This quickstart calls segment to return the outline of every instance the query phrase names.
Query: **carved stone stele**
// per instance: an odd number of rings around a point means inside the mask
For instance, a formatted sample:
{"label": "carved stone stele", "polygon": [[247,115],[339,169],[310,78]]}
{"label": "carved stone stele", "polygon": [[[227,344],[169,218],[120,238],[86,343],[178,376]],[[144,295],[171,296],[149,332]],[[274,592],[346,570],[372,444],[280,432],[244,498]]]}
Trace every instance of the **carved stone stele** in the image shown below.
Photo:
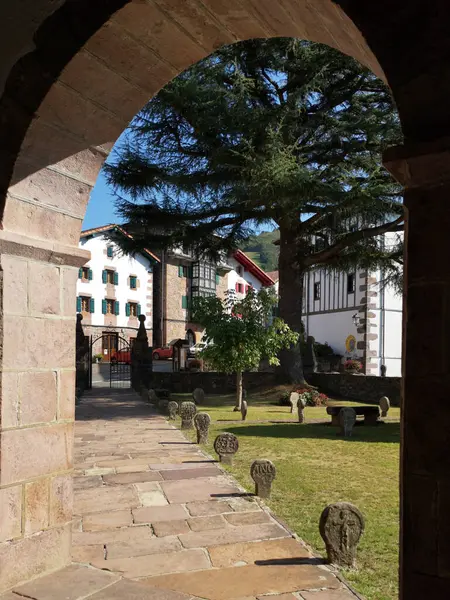
{"label": "carved stone stele", "polygon": [[168,403],[168,407],[169,419],[171,420],[175,420],[178,413],[178,403],[174,401],[169,401]]}
{"label": "carved stone stele", "polygon": [[250,474],[255,483],[255,494],[261,498],[270,498],[272,483],[276,476],[276,469],[274,464],[270,460],[264,459],[259,459],[252,462]]}
{"label": "carved stone stele", "polygon": [[194,424],[196,429],[197,435],[197,444],[206,444],[208,441],[208,436],[209,428],[211,421],[210,415],[204,412],[200,412],[195,415],[194,420]]}
{"label": "carved stone stele", "polygon": [[343,407],[339,413],[339,421],[341,428],[341,433],[346,437],[351,437],[353,430],[353,428],[356,422],[356,413],[354,409],[350,407]]}
{"label": "carved stone stele", "polygon": [[233,434],[227,432],[218,435],[215,440],[214,445],[215,452],[219,455],[219,461],[228,464],[232,464],[234,454],[238,451],[239,443],[237,437]]}
{"label": "carved stone stele", "polygon": [[321,515],[319,527],[321,536],[325,543],[329,562],[344,567],[350,568],[355,566],[357,546],[365,528],[365,521],[363,516],[357,507],[349,503],[343,502],[331,504],[325,508]]}
{"label": "carved stone stele", "polygon": [[185,401],[187,402],[182,402],[179,411],[180,416],[182,420],[181,425],[182,430],[190,429],[194,429],[193,420],[196,413],[196,407],[194,403],[189,401]]}

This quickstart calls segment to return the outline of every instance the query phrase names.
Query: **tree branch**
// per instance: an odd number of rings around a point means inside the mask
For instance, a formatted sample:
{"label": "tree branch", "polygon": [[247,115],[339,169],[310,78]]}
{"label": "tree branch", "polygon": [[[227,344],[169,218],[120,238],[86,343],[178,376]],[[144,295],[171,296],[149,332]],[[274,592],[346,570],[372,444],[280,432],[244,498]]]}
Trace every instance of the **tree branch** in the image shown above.
{"label": "tree branch", "polygon": [[372,238],[387,232],[394,231],[402,231],[404,226],[400,224],[405,220],[403,215],[391,222],[375,227],[362,229],[358,231],[352,232],[346,235],[339,241],[329,248],[306,257],[302,261],[304,265],[308,267],[317,264],[321,264],[333,259],[340,252],[351,245],[363,239]]}

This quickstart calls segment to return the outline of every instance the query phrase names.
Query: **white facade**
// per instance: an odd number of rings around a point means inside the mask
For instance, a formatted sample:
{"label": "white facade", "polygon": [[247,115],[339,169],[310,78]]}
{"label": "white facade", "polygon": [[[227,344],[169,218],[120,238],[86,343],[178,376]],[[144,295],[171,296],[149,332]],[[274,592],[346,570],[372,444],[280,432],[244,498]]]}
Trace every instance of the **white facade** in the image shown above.
{"label": "white facade", "polygon": [[263,286],[261,279],[249,271],[235,258],[231,256],[228,260],[228,264],[233,268],[227,273],[227,289],[235,291],[237,298],[243,298],[247,292],[250,285],[255,291],[259,291]]}
{"label": "white facade", "polygon": [[[335,273],[325,269],[318,269],[305,275],[303,320],[306,335],[314,337],[317,342],[329,344],[335,353],[347,358],[356,358],[362,360],[368,374],[381,375],[381,364],[387,367],[387,376],[401,376],[402,338],[402,298],[390,285],[382,285],[384,277],[382,271],[346,273]],[[274,288],[278,294],[278,280]],[[353,276],[353,280],[349,280],[349,276]]]}
{"label": "white facade", "polygon": [[[349,358],[363,358],[363,349],[357,347],[358,342],[364,342],[363,334],[355,324],[352,316],[364,317],[359,311],[361,307],[361,298],[366,295],[360,291],[360,287],[365,284],[366,276],[359,271],[352,273],[338,273],[324,269],[318,269],[308,273],[305,277],[304,286],[303,319],[306,335],[314,337],[317,342],[329,344],[336,354]],[[356,341],[354,349],[349,351],[349,336],[353,336]]]}
{"label": "white facade", "polygon": [[99,228],[99,232],[92,230],[82,232],[79,247],[91,252],[91,258],[80,272],[77,284],[77,310],[83,314],[83,326],[89,335],[101,335],[104,330],[109,332],[113,328],[121,336],[128,340],[139,327],[138,314],[146,315],[146,328],[151,334],[153,313],[153,287],[152,266],[154,262],[151,257],[140,254],[134,256],[124,255],[118,246],[104,235],[105,228]]}

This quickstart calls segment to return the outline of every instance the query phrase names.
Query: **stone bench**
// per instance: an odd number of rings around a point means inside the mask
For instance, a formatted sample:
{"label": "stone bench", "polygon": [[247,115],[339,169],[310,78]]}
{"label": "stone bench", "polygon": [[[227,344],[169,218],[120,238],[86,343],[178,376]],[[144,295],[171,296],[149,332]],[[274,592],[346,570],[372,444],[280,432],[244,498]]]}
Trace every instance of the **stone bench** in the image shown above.
{"label": "stone bench", "polygon": [[[360,406],[358,407],[354,406],[350,407],[355,410],[357,416],[364,416],[364,425],[374,425],[377,423],[380,413],[379,407],[371,405],[372,406]],[[343,406],[331,406],[326,408],[327,414],[331,415],[331,424],[334,426],[340,426],[339,417],[339,412]]]}

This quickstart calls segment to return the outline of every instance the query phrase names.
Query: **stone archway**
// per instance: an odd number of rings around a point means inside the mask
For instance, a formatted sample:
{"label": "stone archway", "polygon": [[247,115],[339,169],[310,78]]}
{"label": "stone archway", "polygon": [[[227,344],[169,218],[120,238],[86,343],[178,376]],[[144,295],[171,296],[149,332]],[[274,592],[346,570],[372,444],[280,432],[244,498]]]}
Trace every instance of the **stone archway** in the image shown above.
{"label": "stone archway", "polygon": [[[450,422],[450,411],[439,402],[446,393],[450,345],[446,337],[448,272],[446,238],[435,234],[450,221],[447,205],[447,143],[446,138],[450,124],[445,91],[450,82],[447,8],[443,0],[433,4],[424,0],[396,3],[395,8],[386,0],[367,4],[352,0],[310,2],[306,0],[130,0],[68,1],[36,0],[5,9],[0,70],[0,108],[2,229],[0,233],[1,288],[1,509],[0,561],[3,565],[0,590],[69,562],[71,503],[71,454],[74,399],[74,306],[77,267],[86,262],[86,254],[76,247],[89,194],[111,145],[143,104],[176,74],[225,43],[253,37],[294,36],[330,44],[364,63],[381,76],[384,72],[396,98],[408,146],[388,153],[390,167],[411,191],[406,194],[410,227],[408,236],[409,274],[405,384],[407,403],[404,437],[404,510],[403,598],[412,598],[421,587],[443,598],[449,569],[445,547],[435,541],[449,524],[444,501],[449,479],[446,459],[441,458],[445,433],[428,437],[414,400],[432,376],[431,415],[439,415],[439,428]],[[433,315],[418,322],[420,303],[428,297],[427,282],[432,281]],[[431,511],[427,527],[416,529],[413,524]],[[442,331],[437,346],[428,329]],[[39,353],[41,347],[53,347],[52,355]],[[438,352],[438,359],[422,358]]]}

